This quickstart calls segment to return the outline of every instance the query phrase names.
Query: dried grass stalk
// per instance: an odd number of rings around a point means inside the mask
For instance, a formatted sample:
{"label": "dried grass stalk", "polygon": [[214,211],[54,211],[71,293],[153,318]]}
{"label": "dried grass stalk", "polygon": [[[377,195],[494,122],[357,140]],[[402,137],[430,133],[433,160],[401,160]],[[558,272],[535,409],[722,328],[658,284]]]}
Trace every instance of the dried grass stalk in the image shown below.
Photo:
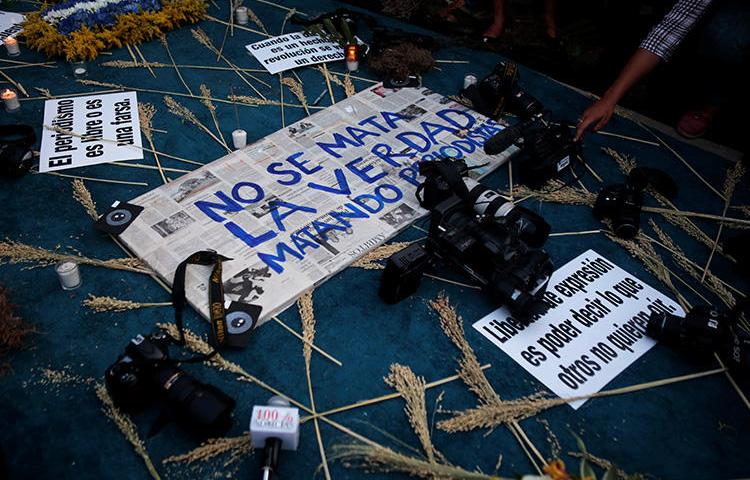
{"label": "dried grass stalk", "polygon": [[[312,294],[312,289],[301,295],[297,301],[303,332],[303,353],[305,364],[306,376],[312,414],[316,415],[316,409],[311,379],[311,370],[310,366],[312,350],[311,346],[313,342],[315,334],[315,321]],[[324,476],[327,480],[331,479],[326,452],[323,444],[319,426],[318,418],[316,416],[313,420]]]}
{"label": "dried grass stalk", "polygon": [[161,461],[164,464],[174,464],[178,463],[190,465],[195,462],[204,462],[215,459],[218,456],[230,453],[230,457],[224,462],[224,468],[238,460],[249,456],[253,454],[253,448],[249,434],[234,437],[226,437],[211,439],[204,442],[198,447],[184,454],[177,455],[168,457]]}
{"label": "dried grass stalk", "polygon": [[52,98],[52,95],[49,89],[37,87],[32,87],[36,90],[41,93],[44,97],[48,99]]}
{"label": "dried grass stalk", "polygon": [[353,262],[350,266],[353,267],[367,269],[382,269],[385,267],[382,264],[377,262],[387,259],[392,255],[402,250],[413,242],[393,242],[383,245],[382,245],[362,256]]}
{"label": "dried grass stalk", "polygon": [[462,318],[457,313],[455,309],[450,303],[447,296],[441,294],[435,299],[428,302],[429,306],[438,314],[441,326],[446,335],[462,353],[462,357],[459,362],[459,375],[472,392],[476,394],[482,404],[493,404],[501,400],[486,378],[473,350],[468,343],[465,338]]}
{"label": "dried grass stalk", "polygon": [[228,66],[232,68],[236,75],[242,79],[245,83],[253,89],[257,95],[264,99],[267,99],[262,94],[254,85],[249,82],[245,75],[271,88],[269,84],[250,74],[243,74],[237,66],[226,58],[215,46],[206,33],[200,28],[191,29],[191,32],[195,40],[222,59]]}
{"label": "dried grass stalk", "polygon": [[153,151],[154,159],[162,180],[164,184],[168,183],[158,155],[156,151],[153,139],[152,119],[155,114],[155,108],[152,104],[139,102],[138,107],[141,130],[149,143],[150,146]]}
{"label": "dried grass stalk", "polygon": [[[160,35],[160,41],[167,52],[173,67],[178,77],[185,88],[189,94],[193,95],[193,93],[188,85],[185,81],[172,55],[168,42],[166,35]],[[147,65],[150,66],[155,66],[157,62],[148,62]],[[126,68],[124,67],[120,67],[114,62],[104,62],[107,63],[112,63],[119,68]],[[163,64],[159,64],[167,67],[170,65]]]}
{"label": "dried grass stalk", "polygon": [[293,78],[289,77],[284,77],[281,81],[282,84],[287,86],[290,90],[295,96],[303,107],[308,115],[310,114],[308,105],[306,97],[304,91],[303,86],[300,82]]}
{"label": "dried grass stalk", "polygon": [[516,196],[522,197],[531,196],[541,200],[556,203],[575,205],[583,205],[593,207],[596,200],[596,194],[578,188],[567,186],[562,182],[558,180],[553,180],[548,183],[549,190],[533,190],[525,186],[521,185],[516,186]]}
{"label": "dried grass stalk", "polygon": [[430,463],[436,463],[437,458],[444,464],[445,458],[435,447],[431,440],[425,401],[425,393],[426,383],[423,377],[417,377],[409,367],[393,363],[390,367],[390,374],[384,378],[385,383],[392,387],[401,395],[405,402],[405,412],[412,428],[417,436]]}
{"label": "dried grass stalk", "polygon": [[207,134],[220,145],[226,149],[229,154],[231,151],[226,144],[213,134],[210,129],[200,122],[193,112],[178,102],[173,97],[166,95],[168,96],[164,96],[164,102],[167,106],[170,112],[178,117],[191,123]]}
{"label": "dried grass stalk", "polygon": [[88,258],[80,255],[64,254],[10,240],[0,241],[0,259],[4,259],[13,264],[21,263],[34,264],[27,268],[45,267],[61,262],[71,261],[76,263],[121,270],[148,274],[153,273],[146,268],[140,260],[135,258],[126,258],[103,260]]}
{"label": "dried grass stalk", "polygon": [[730,208],[736,209],[742,212],[742,214],[746,217],[750,217],[750,205],[740,205],[738,206],[733,206]]}
{"label": "dried grass stalk", "polygon": [[89,190],[87,188],[82,180],[78,179],[72,180],[73,198],[84,207],[89,217],[96,221],[99,217],[96,205]]}
{"label": "dried grass stalk", "polygon": [[115,406],[104,385],[99,382],[95,388],[96,394],[103,405],[102,411],[114,422],[128,441],[133,447],[137,455],[141,457],[145,464],[152,478],[156,480],[160,480],[160,477],[140,437],[134,424],[130,418],[124,414]]}
{"label": "dried grass stalk", "polygon": [[618,480],[646,480],[647,476],[639,473],[629,474],[616,466],[613,462],[594,455],[588,452],[568,452],[568,455],[575,458],[582,458],[606,471],[613,470]]}
{"label": "dried grass stalk", "polygon": [[625,240],[614,235],[607,234],[607,237],[627,250],[632,256],[640,261],[646,268],[650,272],[665,285],[669,289],[685,310],[687,310],[688,302],[684,297],[676,288],[672,281],[671,274],[649,240],[641,235],[637,236],[635,240]]}
{"label": "dried grass stalk", "polygon": [[[670,251],[675,262],[679,265],[691,276],[695,279],[700,282],[703,274],[699,268],[691,261],[687,257],[679,246],[651,219],[649,222],[662,243]],[[736,300],[734,296],[726,287],[723,282],[708,269],[705,278],[707,287],[728,306],[731,308],[735,306]]]}
{"label": "dried grass stalk", "polygon": [[88,298],[83,300],[82,305],[93,310],[95,313],[108,312],[119,312],[136,309],[151,307],[160,307],[173,305],[169,302],[143,303],[106,296],[96,296],[92,294],[89,294]]}
{"label": "dried grass stalk", "polygon": [[223,135],[216,116],[216,108],[213,103],[211,99],[211,90],[204,84],[200,84],[201,98],[201,103],[208,109],[217,132],[222,142],[227,149],[229,148]]}
{"label": "dried grass stalk", "polygon": [[347,72],[344,77],[343,82],[343,86],[345,93],[347,97],[351,97],[355,95],[356,91],[355,87],[352,82],[350,74]]}
{"label": "dried grass stalk", "polygon": [[483,473],[467,471],[459,467],[447,464],[432,463],[424,459],[404,455],[382,446],[358,444],[348,444],[335,446],[331,459],[340,461],[348,468],[356,467],[371,471],[403,473],[415,477],[426,479],[485,480],[508,480],[501,477],[487,475]]}

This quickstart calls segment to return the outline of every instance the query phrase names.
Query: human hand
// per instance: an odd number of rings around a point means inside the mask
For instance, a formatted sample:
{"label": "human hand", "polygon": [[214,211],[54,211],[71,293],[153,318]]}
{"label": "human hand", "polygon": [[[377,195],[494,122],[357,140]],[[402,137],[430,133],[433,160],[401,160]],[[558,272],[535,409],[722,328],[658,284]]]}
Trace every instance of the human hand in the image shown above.
{"label": "human hand", "polygon": [[605,97],[603,97],[586,109],[582,114],[576,129],[575,141],[579,141],[583,136],[586,130],[594,123],[593,130],[597,131],[606,125],[613,115],[616,104],[616,102],[609,100]]}

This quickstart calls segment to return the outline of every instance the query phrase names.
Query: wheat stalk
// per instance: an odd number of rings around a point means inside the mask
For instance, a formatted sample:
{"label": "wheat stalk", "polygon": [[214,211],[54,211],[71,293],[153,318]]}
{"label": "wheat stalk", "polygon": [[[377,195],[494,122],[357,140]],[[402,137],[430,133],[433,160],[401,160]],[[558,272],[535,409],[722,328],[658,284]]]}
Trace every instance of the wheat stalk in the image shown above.
{"label": "wheat stalk", "polygon": [[189,465],[195,462],[203,462],[212,460],[216,457],[227,453],[231,453],[230,457],[224,464],[224,468],[241,458],[249,456],[253,454],[253,448],[249,434],[245,433],[244,435],[233,437],[226,437],[210,439],[204,442],[196,448],[184,454],[176,455],[165,458],[162,462],[164,464],[184,463]]}
{"label": "wheat stalk", "polygon": [[[744,174],[745,169],[742,163],[738,161],[732,168],[728,169],[723,186],[722,192],[725,199],[722,216],[726,216],[735,189],[741,178]],[[706,277],[715,253],[724,227],[724,223],[720,223],[718,230],[711,247],[711,251],[704,268],[701,279],[701,283],[704,283]]]}
{"label": "wheat stalk", "polygon": [[[303,354],[305,362],[306,377],[312,415],[316,415],[316,409],[311,380],[311,370],[310,366],[312,350],[310,345],[312,345],[315,334],[315,321],[312,294],[312,290],[303,293],[298,299],[297,303],[302,325],[303,337],[305,341],[303,343]],[[331,479],[326,453],[323,444],[319,426],[318,418],[316,416],[313,420],[324,475],[327,480]]]}
{"label": "wheat stalk", "polygon": [[167,106],[170,112],[178,117],[191,123],[207,134],[219,144],[226,149],[229,154],[231,151],[225,143],[224,143],[217,137],[203,123],[199,121],[193,112],[170,96],[164,96],[164,102]]}
{"label": "wheat stalk", "polygon": [[[214,53],[230,67],[232,68],[236,75],[240,77],[245,83],[253,89],[257,95],[264,99],[266,97],[251,83],[247,79],[235,64],[230,61],[218,50],[205,32],[201,28],[191,29],[193,37],[202,45]],[[270,88],[269,84],[250,74],[246,75],[250,77]]]}
{"label": "wheat stalk", "polygon": [[347,97],[351,97],[355,95],[356,91],[355,87],[352,82],[350,74],[347,72],[343,78],[343,86],[345,93]]}
{"label": "wheat stalk", "polygon": [[87,188],[82,180],[78,179],[72,180],[73,198],[84,207],[88,215],[94,220],[98,220],[99,216],[96,205],[89,190]]}
{"label": "wheat stalk", "polygon": [[216,108],[211,100],[211,90],[204,84],[200,84],[201,98],[201,103],[208,109],[217,132],[224,146],[228,150],[230,150],[223,135],[216,116]]}
{"label": "wheat stalk", "polygon": [[377,262],[387,259],[394,254],[404,249],[413,242],[392,242],[378,247],[362,256],[349,265],[352,267],[367,269],[384,269],[383,265]]}
{"label": "wheat stalk", "polygon": [[92,294],[89,294],[88,298],[84,299],[82,305],[93,310],[95,313],[108,312],[119,312],[136,309],[151,307],[156,307],[171,306],[172,302],[156,302],[148,303],[125,300],[107,296],[96,296]]}
{"label": "wheat stalk", "polygon": [[104,385],[100,383],[96,383],[95,390],[97,396],[103,404],[102,410],[106,416],[110,418],[116,425],[144,462],[152,478],[156,480],[160,480],[160,477],[140,437],[134,424],[130,418],[124,414],[115,406]]}
{"label": "wheat stalk", "polygon": [[[167,53],[171,62],[171,65],[174,69],[178,77],[185,88],[189,94],[193,95],[193,93],[188,85],[184,79],[174,59],[170,49],[166,35],[160,35],[160,41]],[[127,62],[118,63],[119,61],[113,62],[105,62],[105,64],[112,64],[110,66],[115,66],[119,68],[128,68],[123,65]],[[156,62],[148,62],[147,65],[152,66],[157,66]],[[160,66],[169,67],[169,65],[165,64],[158,64]]]}
{"label": "wheat stalk", "polygon": [[424,378],[416,376],[409,367],[393,363],[390,367],[390,374],[384,378],[385,383],[395,389],[405,401],[405,413],[413,430],[417,436],[430,463],[436,463],[438,458],[444,464],[446,459],[435,447],[431,439],[425,402],[425,392],[426,384]]}
{"label": "wheat stalk", "polygon": [[164,184],[168,183],[168,182],[163,169],[153,141],[153,135],[152,120],[155,113],[155,107],[149,103],[138,102],[138,108],[141,130],[149,143],[150,147],[155,152],[153,153],[156,165]]}
{"label": "wheat stalk", "polygon": [[574,205],[583,205],[593,207],[596,200],[596,194],[573,187],[567,186],[559,180],[554,179],[548,183],[550,190],[534,190],[522,185],[516,185],[516,195],[526,197],[534,197],[544,201]]}
{"label": "wheat stalk", "polygon": [[[692,262],[688,258],[681,249],[653,220],[648,220],[651,226],[661,241],[671,253],[674,260],[691,276],[700,282],[702,277],[702,273],[698,267]],[[709,268],[706,272],[707,287],[722,300],[725,304],[731,308],[735,306],[736,300],[733,294],[727,289],[722,281],[712,273]]]}
{"label": "wheat stalk", "polygon": [[415,477],[426,479],[483,480],[509,480],[502,477],[492,476],[479,472],[473,472],[448,464],[431,463],[427,460],[404,455],[381,445],[359,444],[336,445],[331,459],[340,461],[348,468],[356,467],[363,468],[368,471],[377,471],[389,473],[394,472],[402,473]]}
{"label": "wheat stalk", "polygon": [[36,90],[42,94],[45,98],[50,99],[52,98],[52,95],[49,89],[37,87],[32,87]]}
{"label": "wheat stalk", "polygon": [[302,106],[305,110],[307,115],[310,115],[309,109],[306,97],[304,93],[303,85],[298,81],[290,77],[286,77],[281,80],[282,84],[287,86],[299,101]]}
{"label": "wheat stalk", "polygon": [[24,263],[35,264],[27,268],[45,267],[62,262],[70,262],[146,274],[152,273],[144,267],[142,262],[138,259],[132,258],[126,258],[103,260],[88,258],[80,255],[64,254],[29,245],[19,242],[5,239],[5,241],[0,241],[0,259],[5,259],[12,264]]}
{"label": "wheat stalk", "polygon": [[[234,69],[227,67],[203,65],[181,64],[176,65],[158,62],[148,62],[149,65],[154,68],[172,68],[176,67],[181,68],[205,70],[210,70],[233,71]],[[114,60],[112,61],[104,62],[100,65],[103,66],[123,69],[130,68],[142,68],[144,65],[136,64],[132,61]],[[264,73],[267,71],[260,69],[240,68],[238,69],[243,72]]]}

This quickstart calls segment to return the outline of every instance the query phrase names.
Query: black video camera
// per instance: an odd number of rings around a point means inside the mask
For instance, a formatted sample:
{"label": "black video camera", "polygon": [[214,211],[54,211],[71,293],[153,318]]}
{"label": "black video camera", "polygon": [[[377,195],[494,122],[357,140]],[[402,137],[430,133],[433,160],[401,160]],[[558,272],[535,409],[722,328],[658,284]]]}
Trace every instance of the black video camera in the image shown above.
{"label": "black video camera", "polygon": [[645,332],[653,338],[678,348],[693,355],[706,356],[715,352],[732,368],[746,370],[750,368],[750,303],[745,301],[736,306],[732,311],[725,313],[708,306],[695,306],[683,317],[665,313],[651,313]]}
{"label": "black video camera", "polygon": [[396,303],[415,292],[426,269],[439,262],[453,266],[477,282],[494,301],[506,305],[516,318],[528,321],[532,316],[544,313],[547,308],[541,299],[554,266],[546,252],[541,249],[549,234],[550,228],[543,218],[528,210],[506,201],[496,192],[467,176],[469,169],[464,161],[455,159],[441,159],[420,164],[420,174],[426,178],[416,193],[421,205],[432,212],[430,231],[425,246],[415,244],[393,255],[389,260],[381,280],[380,297],[388,303]]}
{"label": "black video camera", "polygon": [[163,331],[157,331],[146,337],[139,335],[132,339],[115,363],[105,371],[105,381],[107,389],[115,405],[126,412],[133,413],[141,411],[156,400],[163,402],[163,413],[167,414],[180,426],[197,437],[202,438],[222,437],[231,427],[231,415],[236,401],[214,386],[201,383],[179,367],[177,361],[169,358],[168,345],[176,341]]}
{"label": "black video camera", "polygon": [[551,179],[562,175],[566,169],[570,169],[574,161],[580,158],[580,144],[574,142],[570,129],[563,125],[548,123],[540,116],[505,128],[486,141],[484,145],[484,151],[489,155],[495,155],[501,153],[513,145],[517,146],[520,150],[512,160],[518,171],[520,182],[532,188],[537,189],[541,187]]}

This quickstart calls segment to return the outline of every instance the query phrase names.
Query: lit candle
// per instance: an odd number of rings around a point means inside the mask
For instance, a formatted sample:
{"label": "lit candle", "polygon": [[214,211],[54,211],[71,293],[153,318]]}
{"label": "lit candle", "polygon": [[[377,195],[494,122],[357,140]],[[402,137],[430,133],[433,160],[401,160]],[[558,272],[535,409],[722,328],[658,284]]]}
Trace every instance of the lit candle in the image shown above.
{"label": "lit candle", "polygon": [[56,269],[62,289],[67,290],[72,290],[78,288],[82,283],[78,264],[71,261],[67,261],[56,264]]}
{"label": "lit candle", "polygon": [[248,24],[249,20],[248,15],[248,11],[247,7],[243,6],[241,6],[236,8],[235,12],[236,16],[236,22],[241,25],[245,25]]}
{"label": "lit candle", "polygon": [[14,91],[9,89],[5,89],[0,93],[0,97],[3,101],[7,111],[14,111],[20,108],[20,103],[17,95]]}
{"label": "lit candle", "polygon": [[6,37],[4,41],[8,55],[12,57],[20,56],[20,48],[17,40],[13,37]]}
{"label": "lit candle", "polygon": [[358,46],[355,44],[347,44],[345,50],[346,64],[348,71],[352,72],[358,70]]}
{"label": "lit candle", "polygon": [[87,72],[87,70],[86,63],[82,61],[77,61],[79,62],[73,62],[72,65],[74,77],[78,78],[82,78],[86,76]]}
{"label": "lit candle", "polygon": [[235,149],[240,149],[244,148],[247,144],[247,132],[242,129],[237,129],[232,132],[233,145],[234,145]]}

